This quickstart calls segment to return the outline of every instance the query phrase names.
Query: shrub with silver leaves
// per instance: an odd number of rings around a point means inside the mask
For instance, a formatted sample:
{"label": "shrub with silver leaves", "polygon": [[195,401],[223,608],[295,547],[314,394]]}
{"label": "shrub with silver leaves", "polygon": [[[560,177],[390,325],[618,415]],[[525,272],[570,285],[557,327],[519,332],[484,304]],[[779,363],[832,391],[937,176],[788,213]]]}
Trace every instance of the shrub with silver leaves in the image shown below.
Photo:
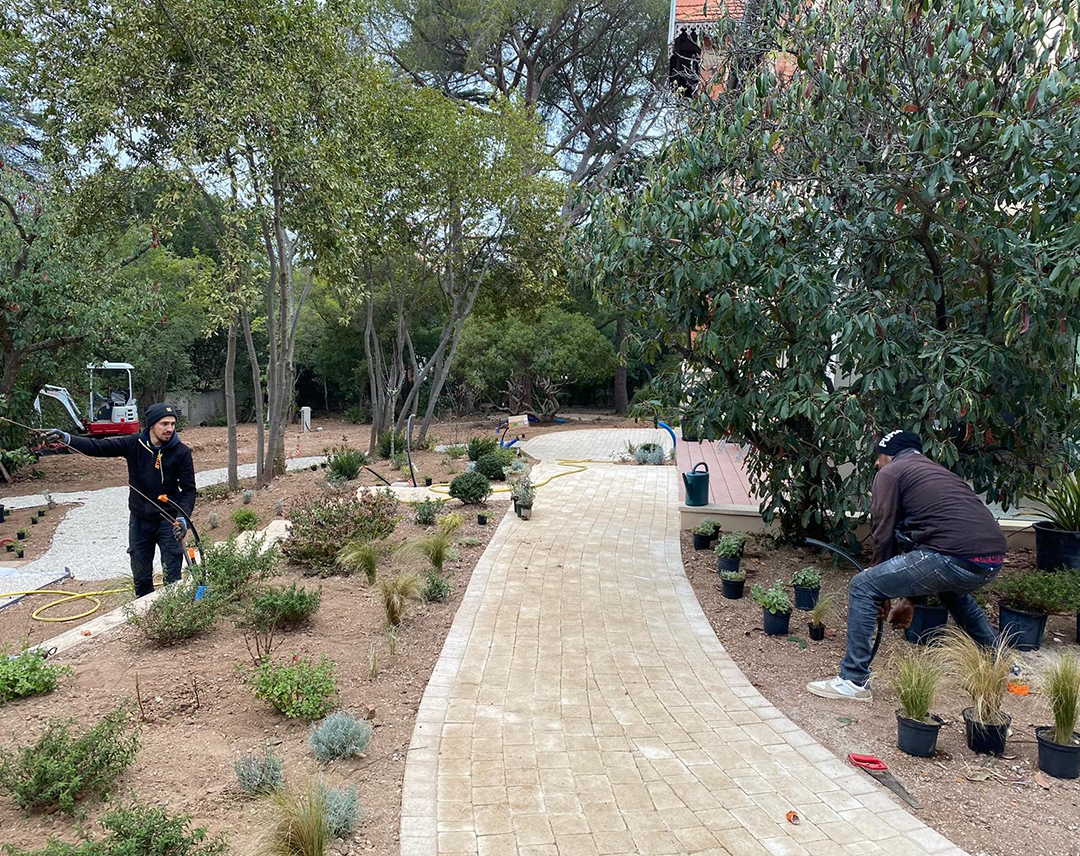
{"label": "shrub with silver leaves", "polygon": [[309,741],[313,752],[320,761],[327,763],[337,759],[354,756],[364,751],[370,741],[373,731],[372,727],[367,721],[357,719],[347,712],[339,711],[330,714],[319,723],[312,726]]}
{"label": "shrub with silver leaves", "polygon": [[240,786],[247,795],[267,795],[278,792],[283,784],[283,773],[281,761],[273,754],[272,750],[268,749],[264,754],[249,753],[235,763],[234,768]]}
{"label": "shrub with silver leaves", "polygon": [[334,789],[329,789],[322,785],[324,793],[324,805],[326,828],[328,835],[333,838],[344,838],[353,833],[359,824],[361,817],[361,808],[355,786],[349,785]]}

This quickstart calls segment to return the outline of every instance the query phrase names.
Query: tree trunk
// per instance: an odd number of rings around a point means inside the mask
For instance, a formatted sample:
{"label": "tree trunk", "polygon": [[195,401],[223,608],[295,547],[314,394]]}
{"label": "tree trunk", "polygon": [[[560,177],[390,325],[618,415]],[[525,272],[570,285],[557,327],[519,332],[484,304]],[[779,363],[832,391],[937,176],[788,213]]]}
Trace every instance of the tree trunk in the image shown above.
{"label": "tree trunk", "polygon": [[613,399],[614,409],[616,413],[624,415],[628,412],[629,406],[626,365],[623,361],[623,351],[626,339],[626,320],[621,314],[617,319],[614,346],[618,362],[614,378]]}
{"label": "tree trunk", "polygon": [[237,349],[237,323],[234,315],[230,322],[228,333],[227,356],[225,367],[224,387],[225,391],[225,405],[227,424],[228,458],[228,489],[234,492],[238,490],[238,461],[235,384],[235,369]]}
{"label": "tree trunk", "polygon": [[250,317],[246,308],[241,308],[241,321],[252,374],[253,398],[257,437],[256,475],[258,487],[264,487],[264,454],[265,448],[263,387],[261,377],[261,371],[257,352],[254,343],[251,328]]}

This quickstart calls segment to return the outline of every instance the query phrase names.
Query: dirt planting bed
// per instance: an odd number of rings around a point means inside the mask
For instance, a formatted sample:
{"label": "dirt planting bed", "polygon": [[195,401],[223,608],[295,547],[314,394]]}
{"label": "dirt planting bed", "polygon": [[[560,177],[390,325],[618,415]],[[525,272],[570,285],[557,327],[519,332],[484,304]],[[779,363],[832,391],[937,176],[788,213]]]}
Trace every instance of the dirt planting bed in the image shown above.
{"label": "dirt planting bed", "polygon": [[[137,677],[145,716],[137,759],[118,784],[119,791],[191,815],[196,824],[227,833],[232,853],[249,853],[259,833],[263,802],[244,795],[237,786],[232,764],[244,751],[271,746],[284,763],[286,783],[303,785],[319,774],[331,786],[355,783],[364,812],[360,827],[349,840],[332,842],[329,853],[396,853],[404,761],[418,704],[474,567],[506,506],[493,502],[488,510],[494,518],[487,527],[477,526],[475,509],[464,509],[466,523],[454,536],[460,556],[445,565],[453,590],[448,603],[415,603],[397,633],[396,653],[391,654],[380,595],[359,577],[309,577],[287,567],[276,582],[322,588],[322,605],[309,626],[284,635],[274,658],[329,656],[335,660],[342,708],[358,716],[370,715],[376,731],[364,757],[320,765],[308,749],[308,723],[287,719],[253,696],[241,673],[252,663],[241,635],[224,616],[205,635],[173,648],[157,648],[144,641],[136,630],[126,626],[55,659],[75,667],[74,676],[63,678],[56,692],[0,706],[0,731],[3,744],[31,742],[52,716],[70,716],[87,726],[126,699],[134,700]],[[40,847],[51,835],[69,841],[77,839],[79,821],[60,814],[26,815],[0,796],[0,841],[23,847]],[[389,540],[396,541],[432,530],[415,525],[411,508],[401,506],[405,517]],[[423,572],[423,562],[416,556],[391,569],[385,559],[380,575],[405,567]],[[89,802],[84,820],[92,824],[106,806]],[[372,651],[378,656],[378,675],[371,677]]]}
{"label": "dirt planting bed", "polygon": [[[1004,706],[1014,721],[1005,757],[976,756],[966,746],[961,710],[968,705],[957,691],[946,687],[933,707],[947,722],[941,730],[936,758],[920,759],[906,755],[896,747],[896,698],[887,681],[889,657],[908,645],[901,632],[888,629],[874,663],[873,704],[821,700],[804,691],[808,681],[836,675],[844,650],[847,585],[853,571],[835,568],[809,551],[774,547],[766,540],[749,542],[742,565],[747,572],[746,597],[729,601],[721,596],[716,557],[712,551],[694,551],[689,531],[682,533],[683,559],[691,582],[717,636],[756,687],[793,720],[842,758],[853,752],[877,755],[925,808],[914,813],[974,856],[1076,856],[1080,851],[1080,783],[1038,776],[1035,727],[1052,721],[1045,702],[1036,692],[1026,697],[1008,694]],[[812,564],[823,570],[822,592],[838,592],[841,605],[834,633],[819,643],[808,640],[806,613],[795,611],[791,621],[792,637],[766,637],[762,628],[762,608],[749,598],[751,585],[789,579],[793,571]],[[1042,651],[1019,654],[1025,677],[1032,677],[1047,654],[1074,644],[1075,616],[1051,616]],[[1010,554],[1008,568],[1032,568],[1033,554],[1025,551]],[[996,625],[996,606],[991,621]]]}
{"label": "dirt planting bed", "polygon": [[[31,524],[31,518],[39,513],[40,508],[6,509],[5,514],[5,521],[0,524],[0,544],[10,539],[16,547],[21,547],[24,551],[23,559],[19,560],[14,550],[7,550],[6,545],[0,547],[0,566],[11,566],[18,567],[18,562],[28,562],[38,558],[46,552],[56,529],[68,509],[73,506],[57,506],[51,509],[46,508],[46,515],[38,517],[37,524]],[[25,530],[25,540],[18,540],[17,536],[18,530]],[[4,584],[0,582],[0,590]]]}

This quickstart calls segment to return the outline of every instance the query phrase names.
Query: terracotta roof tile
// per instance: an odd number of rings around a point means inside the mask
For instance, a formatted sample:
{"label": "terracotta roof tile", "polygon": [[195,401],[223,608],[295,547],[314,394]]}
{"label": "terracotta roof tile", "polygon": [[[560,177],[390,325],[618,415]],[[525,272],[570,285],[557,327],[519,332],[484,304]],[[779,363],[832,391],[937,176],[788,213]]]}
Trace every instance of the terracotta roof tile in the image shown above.
{"label": "terracotta roof tile", "polygon": [[738,18],[743,16],[745,8],[745,0],[676,0],[675,23],[696,23],[716,21],[725,15]]}

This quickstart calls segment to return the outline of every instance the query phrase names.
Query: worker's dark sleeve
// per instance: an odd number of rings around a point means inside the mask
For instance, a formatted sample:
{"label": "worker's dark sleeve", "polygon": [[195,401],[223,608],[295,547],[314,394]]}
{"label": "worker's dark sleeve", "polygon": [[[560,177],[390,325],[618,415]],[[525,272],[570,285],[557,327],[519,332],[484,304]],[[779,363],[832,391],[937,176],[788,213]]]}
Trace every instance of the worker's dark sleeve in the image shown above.
{"label": "worker's dark sleeve", "polygon": [[871,516],[871,529],[873,541],[873,565],[879,564],[894,556],[894,534],[901,507],[899,483],[898,479],[888,471],[887,467],[879,471],[874,480],[872,491]]}
{"label": "worker's dark sleeve", "polygon": [[185,517],[190,520],[194,509],[196,498],[196,489],[195,472],[191,453],[189,449],[178,469],[178,485],[181,491],[177,504],[183,508]]}
{"label": "worker's dark sleeve", "polygon": [[86,437],[72,435],[69,442],[70,447],[88,456],[95,457],[127,457],[137,440],[137,435],[117,437],[93,439]]}

